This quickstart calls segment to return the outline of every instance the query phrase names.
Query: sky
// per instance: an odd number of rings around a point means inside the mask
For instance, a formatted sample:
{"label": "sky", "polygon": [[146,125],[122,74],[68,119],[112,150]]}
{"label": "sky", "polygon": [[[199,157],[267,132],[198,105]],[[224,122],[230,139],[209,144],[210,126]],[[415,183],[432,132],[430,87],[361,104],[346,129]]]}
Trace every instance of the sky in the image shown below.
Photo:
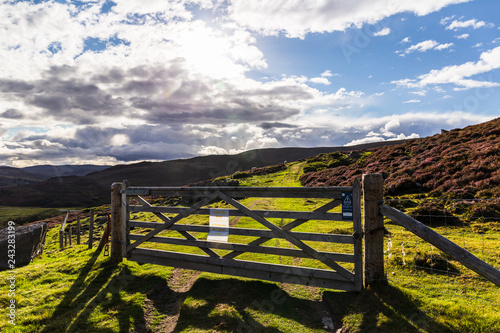
{"label": "sky", "polygon": [[12,1],[0,0],[0,165],[22,167],[40,164],[119,164],[143,161],[158,161],[212,154],[234,154],[257,148],[341,146],[431,136],[445,129],[460,128],[490,120],[500,115],[500,1],[496,0],[423,0],[415,1],[373,0],[150,0]]}

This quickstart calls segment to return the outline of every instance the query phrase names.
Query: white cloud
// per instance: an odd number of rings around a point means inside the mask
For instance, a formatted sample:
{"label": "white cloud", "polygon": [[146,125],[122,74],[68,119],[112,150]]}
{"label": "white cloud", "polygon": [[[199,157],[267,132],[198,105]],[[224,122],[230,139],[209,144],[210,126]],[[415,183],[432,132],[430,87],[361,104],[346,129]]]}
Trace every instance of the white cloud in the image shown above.
{"label": "white cloud", "polygon": [[319,76],[324,77],[340,77],[341,75],[337,73],[332,73],[331,70],[326,70]]}
{"label": "white cloud", "polygon": [[447,49],[455,45],[452,43],[444,43],[446,44],[441,44],[435,47],[434,49],[437,50],[442,50]]}
{"label": "white cloud", "polygon": [[455,88],[458,89],[467,89],[481,87],[495,87],[500,86],[500,84],[496,82],[486,81],[480,81],[468,78],[476,75],[489,72],[500,67],[500,47],[498,47],[481,54],[479,60],[475,62],[468,62],[461,65],[447,66],[439,70],[431,70],[429,73],[421,75],[416,80],[412,79],[405,79],[393,81],[391,82],[394,84],[411,88],[420,88],[428,85],[445,84],[453,84],[461,88]]}
{"label": "white cloud", "polygon": [[413,100],[408,100],[403,102],[404,104],[413,103],[420,103],[421,101],[417,99],[411,99]]}
{"label": "white cloud", "polygon": [[386,36],[390,34],[391,33],[391,29],[387,27],[384,28],[378,32],[374,33],[374,36]]}
{"label": "white cloud", "polygon": [[369,118],[362,118],[358,120],[355,126],[349,128],[350,131],[357,131],[357,137],[348,142],[345,146],[350,146],[367,143],[409,139],[432,135],[438,133],[443,129],[461,128],[471,124],[476,124],[490,120],[494,117],[487,117],[471,113],[455,112],[446,114],[441,112],[422,112],[416,113],[412,112],[404,114],[388,116],[377,119]]}
{"label": "white cloud", "polygon": [[310,82],[318,84],[330,85],[332,83],[325,77],[315,77],[308,80],[310,81]]}
{"label": "white cloud", "polygon": [[414,45],[413,45],[409,47],[403,52],[401,51],[400,51],[396,53],[401,53],[402,52],[402,56],[418,51],[419,52],[425,52],[431,50],[443,50],[451,47],[455,44],[451,43],[439,44],[439,43],[433,40],[427,40]]}
{"label": "white cloud", "polygon": [[327,1],[306,0],[302,1],[279,1],[257,0],[252,1],[240,0],[232,0],[228,9],[230,18],[242,25],[266,35],[275,35],[282,33],[289,37],[296,37],[303,38],[307,33],[341,31],[354,26],[359,27],[366,23],[373,24],[383,19],[399,13],[410,12],[420,16],[434,12],[453,4],[466,2],[470,0],[448,0],[398,1],[376,0],[363,0],[347,2],[339,0]]}
{"label": "white cloud", "polygon": [[228,151],[225,149],[220,147],[214,146],[206,146],[202,145],[200,149],[197,152],[198,155],[223,155],[228,154]]}
{"label": "white cloud", "polygon": [[[493,27],[495,26],[491,23],[487,23],[483,21],[478,21],[475,19],[470,19],[472,20],[463,21],[455,20],[448,25],[445,29],[450,30],[456,30],[464,28],[471,28],[476,29],[484,27]],[[447,21],[446,23],[443,24],[447,24]]]}
{"label": "white cloud", "polygon": [[404,44],[402,43],[407,43],[411,42],[409,37],[405,37],[404,39],[399,42],[399,43]]}
{"label": "white cloud", "polygon": [[455,38],[460,39],[467,39],[470,35],[466,33],[464,33],[464,34],[456,36],[455,37]]}
{"label": "white cloud", "polygon": [[427,92],[424,90],[421,90],[417,91],[411,91],[410,93],[415,95],[422,96],[426,96]]}

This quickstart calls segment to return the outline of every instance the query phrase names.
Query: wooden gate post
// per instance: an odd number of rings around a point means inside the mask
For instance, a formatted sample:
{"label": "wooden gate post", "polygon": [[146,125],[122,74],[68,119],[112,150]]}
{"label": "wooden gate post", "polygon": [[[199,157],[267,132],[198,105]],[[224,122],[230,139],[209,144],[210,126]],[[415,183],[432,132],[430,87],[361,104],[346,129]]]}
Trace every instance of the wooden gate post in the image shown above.
{"label": "wooden gate post", "polygon": [[78,214],[77,219],[77,244],[80,245],[80,240],[81,226],[80,217]]}
{"label": "wooden gate post", "polygon": [[90,211],[89,224],[89,235],[88,248],[91,249],[92,249],[93,245],[93,237],[94,219],[94,209],[91,209]]}
{"label": "wooden gate post", "polygon": [[384,183],[382,174],[364,174],[362,180],[364,211],[364,238],[365,242],[364,269],[365,285],[366,287],[380,281],[387,281],[384,270],[384,254],[383,250],[384,232],[383,216],[380,213],[379,207],[383,201],[383,187]]}
{"label": "wooden gate post", "polygon": [[111,217],[110,224],[111,244],[110,259],[116,262],[120,262],[123,260],[122,249],[122,223],[121,212],[122,208],[121,195],[120,191],[122,188],[122,183],[116,182],[111,185]]}
{"label": "wooden gate post", "polygon": [[64,248],[64,232],[63,230],[59,230],[59,242],[60,250],[63,250]]}

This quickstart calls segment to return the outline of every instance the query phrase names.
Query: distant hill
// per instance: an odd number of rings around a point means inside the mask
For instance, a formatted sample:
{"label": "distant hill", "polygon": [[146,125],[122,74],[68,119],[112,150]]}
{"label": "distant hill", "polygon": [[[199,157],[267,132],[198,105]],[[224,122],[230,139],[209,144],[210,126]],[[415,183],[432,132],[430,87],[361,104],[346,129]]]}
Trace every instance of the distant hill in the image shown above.
{"label": "distant hill", "polygon": [[53,177],[76,176],[84,176],[90,173],[104,170],[110,166],[90,165],[39,165],[29,167],[19,168],[3,166],[0,166],[0,188],[32,184],[46,180]]}
{"label": "distant hill", "polygon": [[[40,182],[23,186],[7,187],[0,188],[0,205],[11,206],[70,207],[98,205],[109,202],[111,184],[126,179],[133,185],[154,186],[179,186],[228,175],[241,170],[248,170],[254,167],[261,167],[289,161],[289,162],[333,151],[344,151],[356,149],[356,147],[322,147],[318,148],[289,148],[261,149],[244,152],[236,155],[220,155],[204,156],[160,162],[144,162],[126,165],[118,165],[82,176],[59,176]],[[358,149],[375,147],[382,145],[392,145],[400,143],[396,141],[368,144],[357,147]]]}
{"label": "distant hill", "polygon": [[54,177],[69,176],[84,176],[90,173],[95,172],[101,171],[105,169],[110,167],[109,165],[105,166],[101,165],[36,165],[38,166],[25,167],[21,169],[29,172],[46,176],[46,179]]}
{"label": "distant hill", "polygon": [[42,181],[48,178],[42,175],[27,171],[22,169],[2,166],[0,168],[0,187],[11,186],[16,186],[29,184]]}
{"label": "distant hill", "polygon": [[[425,138],[408,140],[400,144],[354,152],[344,158],[340,158],[333,156],[318,156],[308,161],[306,172],[301,178],[302,184],[306,186],[339,186],[351,184],[353,177],[361,178],[363,173],[383,173],[385,177],[386,191],[388,195],[399,195],[413,193],[428,193],[435,197],[454,198],[500,198],[500,117],[488,122],[451,131]],[[339,162],[330,162],[334,160]]]}

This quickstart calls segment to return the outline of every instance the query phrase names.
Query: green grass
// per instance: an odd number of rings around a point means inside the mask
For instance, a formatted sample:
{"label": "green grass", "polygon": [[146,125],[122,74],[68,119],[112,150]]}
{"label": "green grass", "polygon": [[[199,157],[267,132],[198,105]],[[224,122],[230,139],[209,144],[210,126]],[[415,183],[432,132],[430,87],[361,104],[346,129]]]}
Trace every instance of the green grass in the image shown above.
{"label": "green grass", "polygon": [[10,207],[0,206],[0,229],[7,226],[8,221],[14,221],[16,225],[20,225],[59,215],[62,213],[57,209],[50,208],[28,207]]}
{"label": "green grass", "polygon": [[[15,327],[9,324],[6,310],[9,302],[7,278],[12,272],[0,271],[0,332],[161,332],[175,327],[175,332],[324,332],[323,317],[331,317],[336,330],[342,326],[352,332],[500,332],[500,294],[497,287],[454,261],[448,261],[457,271],[438,269],[422,266],[419,258],[446,257],[437,250],[401,228],[386,221],[387,234],[384,245],[388,283],[376,285],[357,293],[232,277],[203,272],[198,276],[186,271],[182,274],[170,267],[137,263],[125,260],[117,265],[94,251],[105,224],[97,224],[93,250],[88,250],[86,245],[75,245],[62,251],[58,250],[58,228],[49,230],[45,252],[29,265],[16,270],[17,323]],[[438,226],[435,230],[455,241],[497,268],[500,267],[499,235],[491,230],[480,234],[471,227],[455,226]],[[287,171],[239,179],[244,186],[299,186],[298,178],[302,172],[304,163],[290,163]],[[241,202],[255,209],[310,210],[324,202],[292,199],[275,199],[247,198]],[[342,222],[319,223],[313,221],[300,226],[296,231],[306,231],[349,234],[352,230],[350,223]],[[237,258],[275,263],[298,264],[291,258],[247,253]],[[244,216],[238,222],[237,227],[262,228],[260,224]],[[159,220],[149,213],[133,213],[135,220]],[[191,216],[189,224],[208,224],[206,216]],[[264,245],[290,247],[287,241],[272,239]],[[230,242],[246,243],[253,238],[230,236]],[[173,249],[165,244],[145,243],[150,247]],[[302,258],[299,264],[314,267],[318,264]],[[316,244],[320,249],[331,250],[332,244]],[[164,231],[162,236],[179,237],[177,233]],[[273,219],[273,224],[282,225],[288,220]],[[191,277],[194,281],[193,287],[183,289]],[[212,207],[228,207],[224,202],[215,202]],[[200,250],[191,248],[183,252],[202,254]],[[204,239],[207,234],[193,233],[196,238]],[[132,233],[146,233],[146,229],[137,229]]]}

